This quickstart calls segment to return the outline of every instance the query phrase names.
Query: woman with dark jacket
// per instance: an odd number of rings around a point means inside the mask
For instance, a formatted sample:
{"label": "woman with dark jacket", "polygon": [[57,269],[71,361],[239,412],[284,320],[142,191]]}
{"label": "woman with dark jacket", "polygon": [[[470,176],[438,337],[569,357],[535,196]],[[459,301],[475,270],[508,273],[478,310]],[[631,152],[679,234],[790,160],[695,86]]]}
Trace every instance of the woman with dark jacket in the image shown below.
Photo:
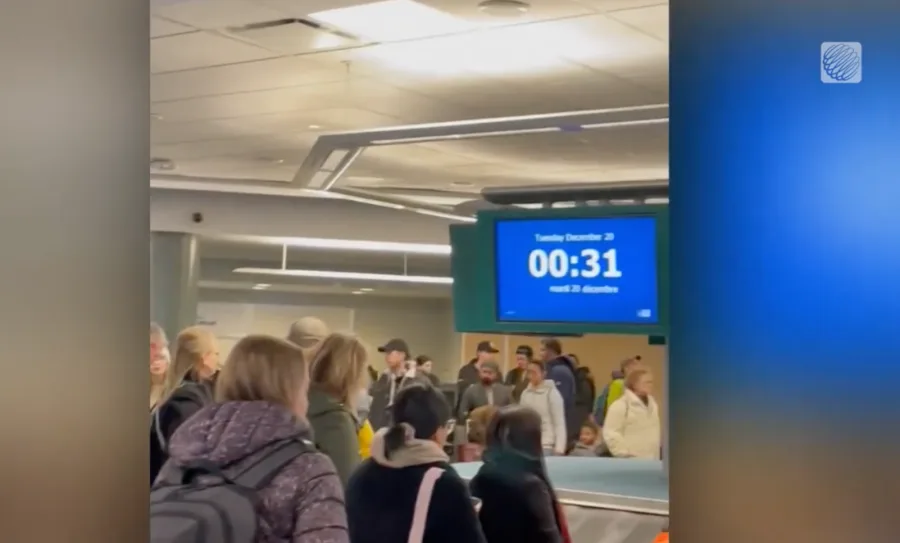
{"label": "woman with dark jacket", "polygon": [[213,384],[219,365],[219,356],[216,338],[210,331],[200,327],[191,327],[182,331],[176,339],[171,362],[166,374],[166,378],[155,407],[151,412],[150,430],[150,483],[154,481],[160,469],[167,459],[169,442],[178,427],[206,405],[212,402]]}
{"label": "woman with dark jacket", "polygon": [[[371,446],[371,458],[365,460],[351,477],[346,492],[346,503],[351,542],[356,543],[407,543],[414,540],[418,543],[485,543],[467,486],[450,465],[443,447],[447,439],[451,410],[442,394],[431,386],[415,383],[399,391],[390,409],[392,424],[376,433]],[[422,524],[414,523],[417,509],[421,512]],[[426,489],[424,497],[419,499],[420,489]],[[413,529],[414,525],[421,526],[421,533]],[[415,531],[421,538],[410,537]],[[430,499],[426,494],[431,483]]]}
{"label": "woman with dark jacket", "polygon": [[546,474],[543,457],[541,435],[541,417],[528,407],[512,406],[503,409],[493,418],[487,432],[486,448],[483,455],[483,464],[470,483],[471,494],[481,500],[479,518],[488,543],[571,543],[564,514]]}
{"label": "woman with dark jacket", "polygon": [[309,373],[302,349],[289,341],[267,336],[246,336],[235,345],[216,385],[216,403],[205,406],[179,428],[171,439],[170,458],[161,471],[157,484],[184,483],[184,468],[191,466],[203,466],[210,473],[222,472],[225,477],[234,477],[260,462],[280,446],[291,443],[302,445],[299,452],[256,492],[258,525],[255,543],[349,543],[341,483],[329,458],[316,450],[311,441],[312,433],[306,418]]}

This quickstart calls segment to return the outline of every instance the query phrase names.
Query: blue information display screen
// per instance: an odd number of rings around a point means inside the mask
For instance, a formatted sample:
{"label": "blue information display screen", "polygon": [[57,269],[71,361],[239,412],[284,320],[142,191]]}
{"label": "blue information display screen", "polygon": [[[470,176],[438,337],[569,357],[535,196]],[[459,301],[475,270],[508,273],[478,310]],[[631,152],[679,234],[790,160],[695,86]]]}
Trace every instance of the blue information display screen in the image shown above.
{"label": "blue information display screen", "polygon": [[495,254],[497,321],[532,322],[636,324],[658,324],[657,218],[644,216],[625,217],[548,219],[525,220],[515,219],[495,221]]}

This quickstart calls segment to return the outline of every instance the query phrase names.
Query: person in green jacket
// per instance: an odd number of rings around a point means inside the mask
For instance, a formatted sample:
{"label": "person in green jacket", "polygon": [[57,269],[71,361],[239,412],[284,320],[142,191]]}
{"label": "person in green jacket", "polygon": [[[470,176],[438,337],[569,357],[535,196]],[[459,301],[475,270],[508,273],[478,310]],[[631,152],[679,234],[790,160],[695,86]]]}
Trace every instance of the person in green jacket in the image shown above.
{"label": "person in green jacket", "polygon": [[340,334],[331,334],[323,340],[310,364],[310,387],[308,398],[307,418],[312,428],[316,447],[331,459],[342,482],[346,486],[351,474],[361,462],[358,433],[360,425],[355,404],[368,383],[366,349],[356,337]]}

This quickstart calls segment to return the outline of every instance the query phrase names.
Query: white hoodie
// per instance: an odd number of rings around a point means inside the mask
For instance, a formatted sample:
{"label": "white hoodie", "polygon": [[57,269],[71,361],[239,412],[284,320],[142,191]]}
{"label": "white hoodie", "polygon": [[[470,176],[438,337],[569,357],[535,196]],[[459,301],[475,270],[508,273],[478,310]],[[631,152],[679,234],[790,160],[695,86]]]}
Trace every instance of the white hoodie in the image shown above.
{"label": "white hoodie", "polygon": [[545,380],[536,387],[530,383],[522,393],[519,404],[528,407],[534,410],[540,415],[542,423],[541,434],[543,447],[553,451],[557,454],[563,454],[566,448],[567,432],[563,399],[553,380]]}

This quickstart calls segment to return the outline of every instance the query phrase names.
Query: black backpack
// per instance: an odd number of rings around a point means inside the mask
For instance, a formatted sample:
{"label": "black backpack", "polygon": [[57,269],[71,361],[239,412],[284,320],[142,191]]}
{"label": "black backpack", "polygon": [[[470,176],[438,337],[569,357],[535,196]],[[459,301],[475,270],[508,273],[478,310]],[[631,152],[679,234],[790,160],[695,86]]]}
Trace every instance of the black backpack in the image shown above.
{"label": "black backpack", "polygon": [[254,463],[229,476],[222,471],[228,469],[204,462],[189,464],[167,473],[154,486],[150,494],[150,543],[255,543],[258,534],[257,493],[266,487],[281,470],[299,456],[316,450],[309,441],[293,439],[276,443]]}

